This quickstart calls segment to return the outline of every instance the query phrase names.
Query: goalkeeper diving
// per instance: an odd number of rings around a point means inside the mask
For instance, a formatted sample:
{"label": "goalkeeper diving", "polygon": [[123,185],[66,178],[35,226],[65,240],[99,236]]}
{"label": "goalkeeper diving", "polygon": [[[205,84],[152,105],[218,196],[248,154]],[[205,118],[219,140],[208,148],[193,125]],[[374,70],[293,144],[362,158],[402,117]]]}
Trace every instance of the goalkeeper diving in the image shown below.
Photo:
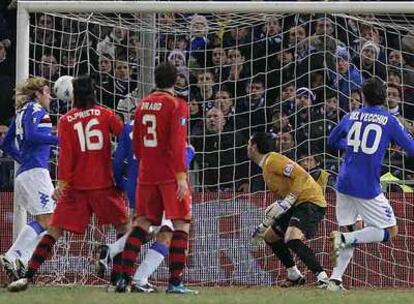
{"label": "goalkeeper diving", "polygon": [[248,142],[247,150],[249,159],[256,163],[262,168],[264,181],[269,189],[278,199],[266,209],[264,220],[255,230],[252,236],[252,244],[256,245],[264,240],[287,269],[287,279],[280,287],[290,287],[305,284],[305,278],[295,265],[291,251],[295,253],[316,277],[317,281],[316,285],[321,288],[326,287],[329,281],[328,277],[314,253],[303,241],[304,238],[311,238],[324,217],[327,204],[320,186],[302,167],[282,154],[274,152],[275,142],[273,135],[269,133],[255,133]]}

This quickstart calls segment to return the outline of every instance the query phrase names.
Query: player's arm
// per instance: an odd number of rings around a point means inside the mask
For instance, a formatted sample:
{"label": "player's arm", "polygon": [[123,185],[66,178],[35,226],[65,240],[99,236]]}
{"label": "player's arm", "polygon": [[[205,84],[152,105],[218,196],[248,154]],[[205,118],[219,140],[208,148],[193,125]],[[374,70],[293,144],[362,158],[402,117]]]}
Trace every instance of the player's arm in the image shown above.
{"label": "player's arm", "polygon": [[142,122],[141,121],[140,109],[138,107],[135,114],[133,132],[132,144],[133,152],[136,158],[136,159],[140,159],[141,149],[141,126]]}
{"label": "player's arm", "polygon": [[118,145],[116,149],[114,154],[113,165],[113,170],[114,178],[116,186],[122,190],[126,189],[125,188],[125,183],[123,175],[125,168],[126,163],[125,162],[130,148],[130,144],[128,128],[124,127],[124,130],[119,138]]}
{"label": "player's arm", "polygon": [[412,137],[407,131],[398,119],[392,116],[392,118],[390,115],[392,124],[391,125],[391,134],[392,138],[391,139],[405,150],[409,156],[414,156],[414,141]]}
{"label": "player's arm", "polygon": [[192,145],[187,143],[186,146],[186,166],[188,169],[191,163],[194,158],[195,154],[195,150],[193,146]]}
{"label": "player's arm", "polygon": [[59,199],[65,189],[70,186],[73,176],[74,168],[73,170],[74,164],[73,155],[74,155],[71,143],[76,142],[76,141],[71,139],[70,129],[63,117],[58,124],[58,132],[60,139],[58,147],[59,148],[58,159],[58,183],[54,193],[54,199],[57,200]]}
{"label": "player's arm", "polygon": [[179,102],[177,106],[172,110],[171,120],[171,124],[169,140],[170,140],[169,145],[171,148],[174,162],[173,164],[176,174],[177,180],[186,180],[187,175],[186,174],[187,169],[186,164],[186,152],[187,134],[188,112],[188,105],[184,102]]}
{"label": "player's arm", "polygon": [[172,110],[171,119],[170,133],[169,140],[169,147],[171,147],[172,157],[174,163],[172,164],[175,170],[178,187],[177,190],[177,197],[180,201],[184,199],[187,195],[189,190],[187,181],[187,177],[186,170],[187,172],[186,161],[186,152],[185,152],[187,140],[188,105],[184,101],[177,99],[178,102]]}
{"label": "player's arm", "polygon": [[22,161],[22,157],[20,152],[17,148],[15,143],[16,131],[15,119],[13,119],[8,131],[6,134],[4,139],[0,146],[2,150],[15,160],[17,162],[18,162],[20,165]]}
{"label": "player's arm", "polygon": [[347,134],[345,127],[346,124],[348,120],[348,113],[340,122],[331,132],[329,136],[327,141],[328,145],[337,150],[345,150],[347,146],[346,138]]}
{"label": "player's arm", "polygon": [[109,111],[109,124],[111,132],[111,134],[115,135],[117,137],[121,136],[123,129],[123,124],[121,120],[116,114],[111,111]]}
{"label": "player's arm", "polygon": [[33,107],[29,107],[25,110],[29,112],[25,114],[23,120],[24,128],[24,137],[27,142],[35,143],[39,144],[43,144],[58,145],[58,137],[54,135],[43,134],[39,130],[39,123],[42,118],[42,112],[33,112]]}

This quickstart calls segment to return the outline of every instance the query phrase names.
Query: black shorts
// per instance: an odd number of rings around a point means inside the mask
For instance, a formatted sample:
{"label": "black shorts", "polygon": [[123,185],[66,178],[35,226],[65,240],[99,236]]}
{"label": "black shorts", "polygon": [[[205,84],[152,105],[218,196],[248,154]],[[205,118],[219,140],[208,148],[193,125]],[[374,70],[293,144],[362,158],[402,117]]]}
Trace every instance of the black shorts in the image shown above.
{"label": "black shorts", "polygon": [[299,228],[304,234],[306,238],[310,238],[313,236],[317,229],[318,224],[321,222],[325,215],[326,209],[315,204],[309,202],[305,202],[291,208],[285,213],[278,217],[275,222],[272,226],[276,233],[284,235],[286,231],[289,226],[293,226]]}

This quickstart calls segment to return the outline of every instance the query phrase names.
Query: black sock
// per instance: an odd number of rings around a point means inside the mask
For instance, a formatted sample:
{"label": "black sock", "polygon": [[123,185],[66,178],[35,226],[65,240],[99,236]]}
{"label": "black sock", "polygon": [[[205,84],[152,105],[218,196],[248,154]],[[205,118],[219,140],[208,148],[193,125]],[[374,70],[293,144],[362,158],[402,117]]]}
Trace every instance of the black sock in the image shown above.
{"label": "black sock", "polygon": [[[120,276],[123,270],[122,263],[122,252],[119,253],[113,257],[112,261],[113,265],[112,266],[112,270],[110,280],[112,284],[115,284],[117,280]],[[121,238],[124,234],[122,233],[118,233],[116,237],[117,240]]]}
{"label": "black sock", "polygon": [[316,275],[324,270],[323,269],[312,250],[307,246],[300,240],[299,239],[295,239],[287,242],[287,247],[291,249],[303,262],[315,275]]}
{"label": "black sock", "polygon": [[279,259],[286,268],[290,268],[294,266],[295,266],[295,261],[294,263],[292,255],[286,244],[285,244],[283,239],[281,239],[277,241],[272,243],[267,243],[271,248],[273,252]]}

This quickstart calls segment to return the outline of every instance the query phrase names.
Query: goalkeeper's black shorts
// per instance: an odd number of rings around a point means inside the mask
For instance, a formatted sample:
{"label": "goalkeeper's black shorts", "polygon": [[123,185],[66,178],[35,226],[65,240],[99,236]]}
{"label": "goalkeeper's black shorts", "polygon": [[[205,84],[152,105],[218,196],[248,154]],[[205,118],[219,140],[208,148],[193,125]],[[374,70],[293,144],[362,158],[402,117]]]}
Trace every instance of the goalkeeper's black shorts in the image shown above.
{"label": "goalkeeper's black shorts", "polygon": [[306,238],[311,238],[315,233],[317,229],[318,224],[321,222],[325,215],[326,209],[319,206],[315,204],[309,202],[305,202],[291,208],[285,213],[278,217],[272,227],[275,231],[277,233],[283,236],[289,226],[293,226],[299,228],[304,234]]}

